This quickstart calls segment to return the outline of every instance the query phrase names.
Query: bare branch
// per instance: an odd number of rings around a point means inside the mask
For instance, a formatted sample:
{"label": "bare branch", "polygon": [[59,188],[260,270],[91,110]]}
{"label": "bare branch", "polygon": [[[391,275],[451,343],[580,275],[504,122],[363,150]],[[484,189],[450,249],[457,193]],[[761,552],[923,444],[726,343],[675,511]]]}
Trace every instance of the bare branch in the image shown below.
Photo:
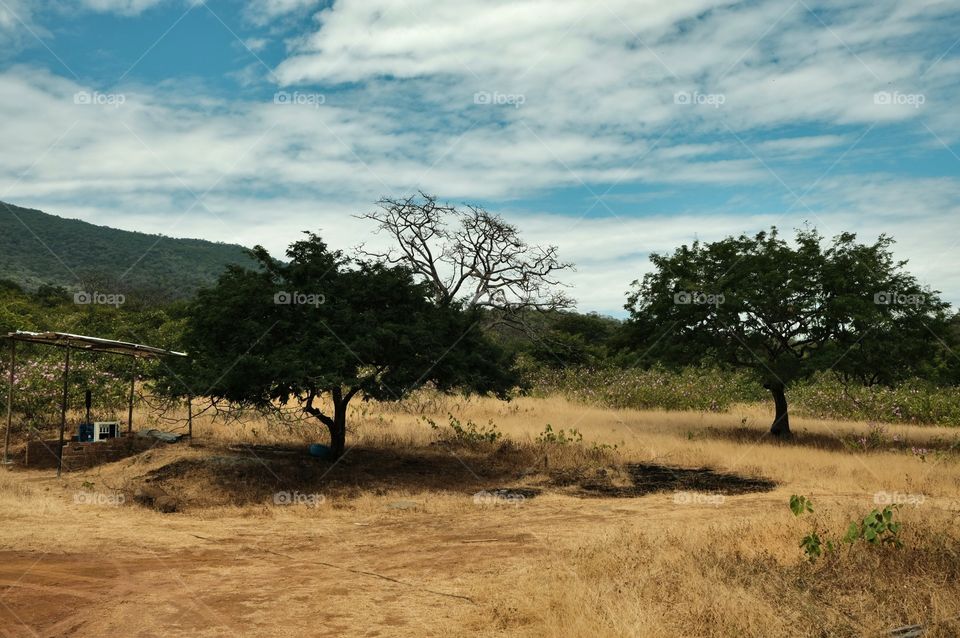
{"label": "bare branch", "polygon": [[571,264],[559,261],[557,246],[529,246],[522,240],[516,227],[480,207],[469,205],[460,208],[437,202],[437,197],[421,192],[417,195],[401,199],[382,198],[378,203],[379,211],[357,216],[377,223],[376,232],[385,232],[395,246],[381,253],[357,247],[361,255],[388,263],[405,265],[430,285],[437,304],[463,303],[465,307],[496,309],[501,317],[516,315],[525,310],[554,310],[570,308],[575,302],[556,288],[563,286],[557,276],[561,271],[573,268]]}

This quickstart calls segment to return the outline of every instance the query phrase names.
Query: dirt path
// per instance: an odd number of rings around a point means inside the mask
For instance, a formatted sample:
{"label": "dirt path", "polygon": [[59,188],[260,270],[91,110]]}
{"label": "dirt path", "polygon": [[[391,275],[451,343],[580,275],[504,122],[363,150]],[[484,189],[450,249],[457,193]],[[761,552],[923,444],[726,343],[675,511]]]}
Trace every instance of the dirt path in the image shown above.
{"label": "dirt path", "polygon": [[[481,512],[441,516],[420,512],[383,512],[357,517],[339,516],[329,521],[298,521],[166,518],[171,524],[156,528],[156,542],[126,538],[110,550],[91,552],[0,551],[0,636],[211,636],[234,635],[271,636],[332,636],[441,635],[469,608],[481,604],[476,595],[477,584],[500,572],[505,563],[528,560],[542,549],[536,535],[523,529],[534,509],[513,516],[515,525],[506,525],[503,511],[494,519]],[[178,546],[190,534],[194,548],[176,552],[158,550],[165,538]],[[533,518],[539,527],[551,525],[550,507],[539,507]],[[64,523],[82,530],[90,521],[72,520]],[[120,524],[129,511],[111,510]],[[580,517],[568,512],[569,522]]]}
{"label": "dirt path", "polygon": [[[0,636],[334,636],[455,636],[489,629],[482,624],[471,626],[464,618],[486,613],[492,589],[510,588],[509,571],[532,565],[559,543],[580,542],[617,524],[651,525],[686,513],[672,504],[668,494],[635,499],[584,499],[551,497],[514,507],[453,507],[448,503],[433,511],[389,509],[388,504],[360,512],[329,512],[328,518],[245,518],[148,515],[133,508],[100,509],[58,523],[79,537],[92,525],[117,524],[117,543],[105,542],[102,527],[92,551],[76,551],[83,543],[70,543],[66,551],[0,550]],[[772,496],[767,494],[734,497],[726,507],[754,511]]]}
{"label": "dirt path", "polygon": [[241,552],[217,550],[150,556],[122,554],[106,557],[96,554],[42,554],[0,553],[1,631],[3,636],[211,636],[234,635],[267,636],[298,636],[389,635],[395,632],[431,635],[430,620],[421,616],[423,609],[433,609],[437,616],[456,615],[455,607],[473,604],[468,597],[442,590],[458,591],[449,560],[434,563],[419,581],[408,581],[368,570],[399,574],[402,561],[379,558],[373,567],[347,559],[342,566],[320,565],[307,552],[285,555],[245,548]]}

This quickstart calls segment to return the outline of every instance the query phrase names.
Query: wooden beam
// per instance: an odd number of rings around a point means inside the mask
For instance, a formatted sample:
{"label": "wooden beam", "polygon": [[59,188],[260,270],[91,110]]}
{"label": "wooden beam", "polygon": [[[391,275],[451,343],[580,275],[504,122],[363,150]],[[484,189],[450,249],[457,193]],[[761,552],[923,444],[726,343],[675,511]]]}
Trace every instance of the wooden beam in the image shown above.
{"label": "wooden beam", "polygon": [[12,425],[12,412],[14,393],[15,369],[16,352],[15,351],[15,341],[10,339],[10,362],[7,407],[6,429],[5,434],[4,441],[3,464],[6,465],[10,463],[8,454],[9,448],[10,436]]}
{"label": "wooden beam", "polygon": [[132,432],[135,385],[137,376],[137,358],[133,356],[133,368],[130,385],[128,411],[128,433]]}
{"label": "wooden beam", "polygon": [[57,477],[59,478],[62,472],[63,458],[64,437],[68,399],[68,384],[70,364],[70,348],[65,348],[65,356],[63,380],[63,391],[61,399],[61,418],[59,434],[58,461]]}

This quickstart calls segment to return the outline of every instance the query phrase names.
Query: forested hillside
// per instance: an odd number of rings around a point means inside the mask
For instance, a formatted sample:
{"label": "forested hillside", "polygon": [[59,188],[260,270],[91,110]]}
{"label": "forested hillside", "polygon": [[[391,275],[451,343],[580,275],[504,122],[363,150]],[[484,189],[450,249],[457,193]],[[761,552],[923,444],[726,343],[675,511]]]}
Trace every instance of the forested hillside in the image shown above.
{"label": "forested hillside", "polygon": [[252,265],[242,246],[195,239],[181,239],[115,229],[74,219],[66,219],[35,210],[0,202],[0,278],[15,282],[27,289],[36,289],[43,284],[59,285],[74,290],[129,293],[134,292],[165,300],[191,297],[199,288],[213,283],[228,263]]}

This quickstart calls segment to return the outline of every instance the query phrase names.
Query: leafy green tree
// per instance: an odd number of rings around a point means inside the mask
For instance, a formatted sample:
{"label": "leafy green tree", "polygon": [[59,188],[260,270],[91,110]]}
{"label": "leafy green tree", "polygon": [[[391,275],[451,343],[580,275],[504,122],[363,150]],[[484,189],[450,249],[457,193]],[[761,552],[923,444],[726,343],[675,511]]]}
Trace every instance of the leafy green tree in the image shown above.
{"label": "leafy green tree", "polygon": [[530,330],[523,333],[528,339],[527,351],[535,362],[548,367],[595,366],[612,364],[611,351],[616,336],[621,327],[621,321],[594,313],[579,313],[571,311],[558,311],[544,314],[545,322],[536,330]]}
{"label": "leafy green tree", "polygon": [[960,312],[956,312],[950,320],[946,340],[941,344],[940,355],[940,367],[941,371],[940,378],[941,382],[947,385],[960,385]]}
{"label": "leafy green tree", "polygon": [[889,384],[908,376],[929,372],[946,331],[947,305],[933,291],[923,288],[904,268],[906,262],[896,261],[889,250],[894,240],[883,235],[872,245],[857,243],[855,234],[843,233],[826,244],[815,229],[799,230],[792,244],[780,238],[776,229],[751,236],[730,237],[716,242],[680,246],[672,255],[650,255],[654,270],[636,283],[628,299],[634,348],[660,361],[678,365],[701,361],[753,370],[772,394],[777,412],[770,431],[775,435],[790,434],[786,392],[790,383],[819,371],[833,370],[843,379],[869,384]]}
{"label": "leafy green tree", "polygon": [[[436,305],[428,285],[415,282],[409,269],[349,260],[338,251],[330,251],[318,236],[308,233],[308,238],[290,245],[287,264],[274,260],[262,246],[252,250],[259,269],[230,268],[212,289],[202,291],[188,309],[183,348],[191,355],[158,381],[158,387],[175,394],[191,393],[262,409],[276,409],[293,401],[329,428],[332,456],[339,457],[345,450],[347,405],[357,394],[366,399],[396,400],[428,382],[443,391],[462,390],[496,394],[502,398],[515,383],[508,358],[478,330],[476,314],[452,305]],[[319,402],[328,397],[333,411],[323,408]]]}

